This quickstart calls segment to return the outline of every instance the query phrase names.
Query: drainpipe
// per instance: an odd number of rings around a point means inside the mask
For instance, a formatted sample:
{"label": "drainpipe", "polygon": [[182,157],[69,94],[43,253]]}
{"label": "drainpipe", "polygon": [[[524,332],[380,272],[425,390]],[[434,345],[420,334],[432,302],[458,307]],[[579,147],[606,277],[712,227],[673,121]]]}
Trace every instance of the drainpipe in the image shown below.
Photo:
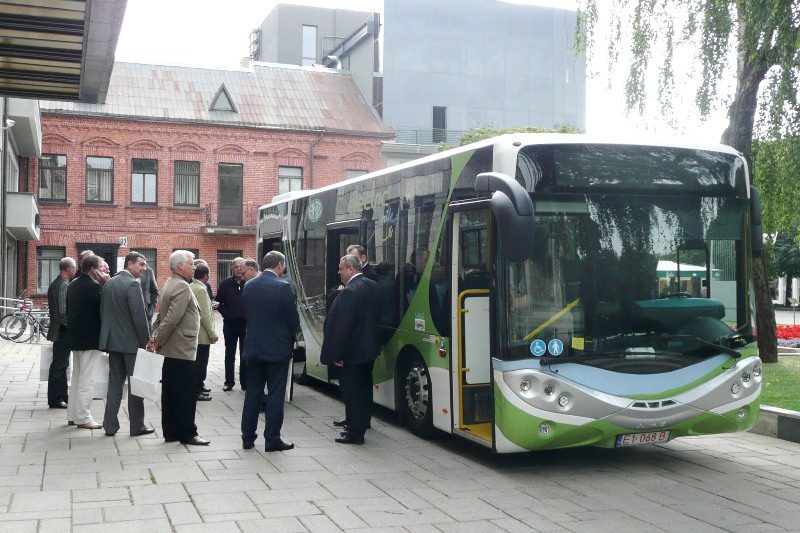
{"label": "drainpipe", "polygon": [[7,177],[8,167],[7,163],[8,139],[8,129],[6,126],[6,122],[8,106],[8,98],[3,96],[3,108],[2,121],[0,121],[0,126],[2,126],[2,139],[0,140],[2,148],[1,156],[3,160],[0,167],[2,170],[0,177],[2,181],[0,188],[2,198],[0,201],[0,232],[0,297],[5,297],[6,291],[6,274],[7,270],[6,237],[7,183]]}
{"label": "drainpipe", "polygon": [[309,162],[309,178],[308,189],[313,189],[314,181],[314,149],[319,142],[324,138],[325,132],[323,131],[317,139],[310,145],[309,154],[310,161]]}

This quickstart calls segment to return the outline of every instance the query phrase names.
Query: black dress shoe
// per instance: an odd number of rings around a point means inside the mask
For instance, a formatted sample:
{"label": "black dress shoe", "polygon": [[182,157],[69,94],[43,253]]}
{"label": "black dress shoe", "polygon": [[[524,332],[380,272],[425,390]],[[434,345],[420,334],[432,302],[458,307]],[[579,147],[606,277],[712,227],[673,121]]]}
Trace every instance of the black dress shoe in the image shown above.
{"label": "black dress shoe", "polygon": [[243,449],[248,450],[253,448],[254,446],[254,442],[244,442],[243,440]]}
{"label": "black dress shoe", "polygon": [[356,438],[350,435],[345,434],[340,438],[336,438],[335,441],[336,443],[349,444],[359,445],[363,445],[365,442],[363,438]]}
{"label": "black dress shoe", "polygon": [[276,444],[265,447],[265,451],[269,452],[290,450],[294,448],[294,444],[290,442],[285,442],[281,440]]}
{"label": "black dress shoe", "polygon": [[227,392],[232,390],[233,388],[233,386],[231,385],[224,385],[222,390]]}
{"label": "black dress shoe", "polygon": [[333,421],[333,425],[336,427],[344,427],[348,425],[347,419],[343,419],[339,420],[335,420]]}
{"label": "black dress shoe", "polygon": [[189,445],[197,445],[206,446],[210,444],[210,441],[199,437],[200,436],[195,436],[188,440],[182,440],[180,444]]}
{"label": "black dress shoe", "polygon": [[67,402],[63,401],[59,401],[58,403],[52,404],[49,405],[49,408],[60,409],[67,409],[68,405]]}
{"label": "black dress shoe", "polygon": [[130,436],[139,436],[146,435],[154,433],[155,429],[151,428],[145,428],[134,433],[133,431]]}
{"label": "black dress shoe", "polygon": [[204,386],[202,388],[201,386],[201,391],[205,393],[211,392],[211,389]]}
{"label": "black dress shoe", "polygon": [[199,401],[208,401],[212,400],[212,398],[209,394],[205,393],[200,393],[202,394],[198,394],[196,400]]}

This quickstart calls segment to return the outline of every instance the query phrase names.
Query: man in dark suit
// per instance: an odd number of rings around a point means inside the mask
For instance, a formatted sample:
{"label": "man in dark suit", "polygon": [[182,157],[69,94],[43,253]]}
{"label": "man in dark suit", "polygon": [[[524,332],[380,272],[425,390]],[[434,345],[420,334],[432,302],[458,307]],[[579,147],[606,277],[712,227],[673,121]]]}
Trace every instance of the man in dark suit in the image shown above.
{"label": "man in dark suit", "polygon": [[244,338],[246,330],[246,323],[242,298],[242,293],[245,282],[243,278],[245,258],[237,257],[232,260],[231,269],[233,275],[220,282],[217,291],[216,300],[219,304],[218,309],[223,318],[223,333],[225,345],[225,378],[223,391],[231,391],[235,383],[234,371],[235,366],[237,343],[240,351],[239,378],[242,389],[246,389],[247,381],[247,365],[243,353]]}
{"label": "man in dark suit", "polygon": [[[101,324],[99,344],[100,349],[109,352],[109,384],[103,424],[107,436],[114,436],[119,429],[118,415],[125,382],[133,373],[138,348],[145,348],[151,336],[139,280],[146,267],[145,257],[136,252],[130,252],[125,257],[123,270],[105,284],[101,298]],[[134,436],[150,434],[155,430],[144,425],[144,407],[142,398],[131,394],[128,388],[128,408],[130,423],[130,434]]]}
{"label": "man in dark suit", "polygon": [[377,283],[379,279],[374,267],[369,262],[366,250],[361,244],[352,244],[346,249],[346,253],[359,259],[361,266],[361,272],[365,277],[374,281]]}
{"label": "man in dark suit", "polygon": [[323,364],[336,366],[339,370],[341,389],[347,416],[347,424],[340,438],[335,439],[337,443],[354,444],[363,444],[365,431],[370,422],[372,399],[372,373],[374,361],[381,351],[378,333],[379,297],[377,284],[361,274],[361,263],[357,257],[348,255],[341,258],[339,265],[339,274],[344,288],[333,303],[325,321],[321,360]]}
{"label": "man in dark suit", "polygon": [[67,376],[70,350],[66,337],[67,324],[68,320],[66,302],[67,289],[77,270],[75,261],[70,257],[64,257],[59,264],[60,273],[48,287],[48,300],[50,325],[46,339],[53,342],[53,355],[48,375],[48,407],[53,408],[67,408],[68,395]]}
{"label": "man in dark suit", "polygon": [[146,312],[149,324],[152,324],[152,320],[158,300],[159,288],[155,278],[155,274],[151,268],[148,265],[140,279],[141,290],[145,304]]}
{"label": "man in dark suit", "polygon": [[99,340],[101,319],[100,308],[102,285],[110,279],[105,270],[107,266],[101,257],[92,254],[85,257],[81,264],[81,275],[75,278],[67,290],[67,310],[69,326],[67,330],[67,341],[73,353],[72,381],[69,393],[68,418],[70,425],[75,424],[82,429],[99,429],[103,426],[93,420],[90,410],[93,397],[96,365],[101,355],[99,349]]}
{"label": "man in dark suit", "polygon": [[247,384],[241,425],[244,450],[252,448],[255,440],[259,413],[265,384],[268,389],[265,407],[266,424],[264,433],[266,452],[293,449],[294,443],[282,441],[280,435],[283,419],[284,399],[292,349],[296,334],[299,329],[299,318],[295,294],[291,284],[281,278],[286,269],[284,254],[271,250],[262,261],[262,273],[246,283],[242,298],[244,305],[247,328],[245,338],[244,356],[247,361]]}

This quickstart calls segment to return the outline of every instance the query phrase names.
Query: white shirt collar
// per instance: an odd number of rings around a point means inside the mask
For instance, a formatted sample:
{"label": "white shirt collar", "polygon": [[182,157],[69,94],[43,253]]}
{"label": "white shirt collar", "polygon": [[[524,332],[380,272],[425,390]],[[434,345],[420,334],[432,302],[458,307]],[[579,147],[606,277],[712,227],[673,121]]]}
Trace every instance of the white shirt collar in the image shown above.
{"label": "white shirt collar", "polygon": [[348,280],[347,284],[348,284],[354,279],[359,276],[364,275],[360,272],[359,272],[355,274]]}

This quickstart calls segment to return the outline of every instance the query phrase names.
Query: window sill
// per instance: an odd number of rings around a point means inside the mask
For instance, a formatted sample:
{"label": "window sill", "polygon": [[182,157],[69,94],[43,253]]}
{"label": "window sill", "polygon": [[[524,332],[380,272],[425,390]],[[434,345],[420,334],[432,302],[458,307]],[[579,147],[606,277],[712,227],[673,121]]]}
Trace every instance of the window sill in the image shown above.
{"label": "window sill", "polygon": [[183,211],[203,211],[206,209],[205,208],[198,205],[199,206],[183,205],[171,205],[170,208],[171,209]]}
{"label": "window sill", "polygon": [[59,206],[69,206],[73,204],[71,202],[56,200],[45,200],[37,199],[38,205]]}
{"label": "window sill", "polygon": [[132,204],[125,206],[127,210],[128,209],[158,209],[160,206],[157,204]]}
{"label": "window sill", "polygon": [[107,208],[118,207],[118,205],[113,203],[99,202],[85,202],[81,204],[82,206],[91,207],[100,207]]}

